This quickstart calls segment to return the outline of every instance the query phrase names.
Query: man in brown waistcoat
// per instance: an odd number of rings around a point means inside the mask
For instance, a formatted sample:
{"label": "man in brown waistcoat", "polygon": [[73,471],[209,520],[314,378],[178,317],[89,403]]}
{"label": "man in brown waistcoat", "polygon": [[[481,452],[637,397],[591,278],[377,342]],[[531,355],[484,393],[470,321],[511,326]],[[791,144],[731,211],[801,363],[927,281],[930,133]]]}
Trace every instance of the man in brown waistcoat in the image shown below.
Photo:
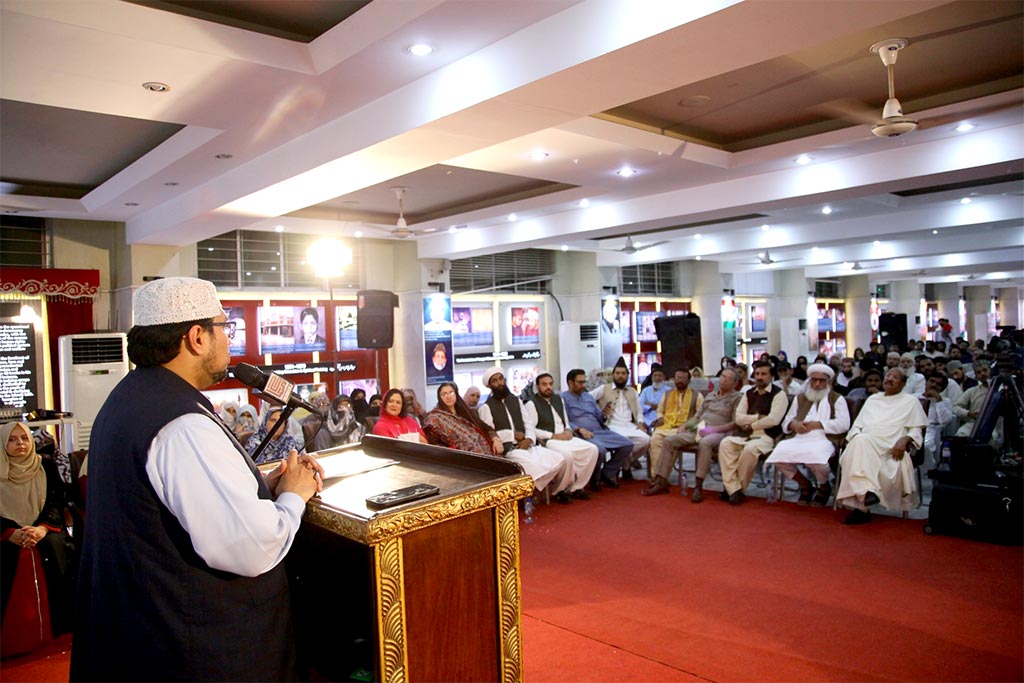
{"label": "man in brown waistcoat", "polygon": [[[844,437],[850,426],[850,417],[846,400],[829,385],[835,371],[829,366],[815,363],[808,368],[808,381],[804,392],[794,398],[782,426],[784,433],[790,435],[778,444],[765,464],[774,464],[786,476],[795,480],[801,489],[798,504],[820,506],[827,504],[831,494],[829,460],[835,452],[836,442]],[[817,483],[817,493],[813,495],[810,481],[796,467],[800,464],[804,465],[813,475]]]}
{"label": "man in brown waistcoat", "polygon": [[789,405],[785,392],[772,383],[771,364],[767,361],[759,361],[753,364],[754,385],[737,403],[734,421],[741,435],[724,438],[719,447],[719,463],[721,468],[724,488],[722,497],[734,506],[742,503],[745,498],[745,491],[755,472],[758,458],[771,452],[774,447],[776,438],[782,433],[781,424]]}

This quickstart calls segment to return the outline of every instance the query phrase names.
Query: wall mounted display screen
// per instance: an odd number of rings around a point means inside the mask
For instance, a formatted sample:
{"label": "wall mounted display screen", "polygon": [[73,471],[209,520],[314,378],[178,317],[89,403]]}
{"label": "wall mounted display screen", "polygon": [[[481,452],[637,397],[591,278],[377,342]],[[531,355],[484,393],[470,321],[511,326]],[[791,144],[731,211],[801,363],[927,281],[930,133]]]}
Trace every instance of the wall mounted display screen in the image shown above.
{"label": "wall mounted display screen", "polygon": [[654,324],[654,320],[663,314],[655,311],[637,311],[635,314],[635,334],[637,342],[644,342],[657,341],[656,329]]}
{"label": "wall mounted display screen", "polygon": [[231,356],[246,356],[246,326],[243,308],[238,306],[224,308],[227,319],[227,321],[235,323],[235,332],[234,337],[230,340],[229,351]]}
{"label": "wall mounted display screen", "polygon": [[366,395],[366,399],[368,402],[370,397],[378,392],[377,383],[377,379],[361,379],[359,380],[348,380],[339,382],[341,393],[350,396],[355,389],[360,389],[364,391]]}
{"label": "wall mounted display screen", "polygon": [[764,304],[754,304],[749,306],[749,319],[750,323],[749,330],[752,334],[757,333],[762,333],[766,331],[766,313]]}
{"label": "wall mounted display screen", "polygon": [[620,313],[620,328],[621,340],[623,344],[629,343],[633,341],[631,333],[632,325],[631,326],[632,311],[626,310],[622,310]]}
{"label": "wall mounted display screen", "polygon": [[325,326],[325,307],[280,306],[258,307],[258,315],[260,330],[260,354],[277,353],[297,353],[319,351],[326,351]]}
{"label": "wall mounted display screen", "polygon": [[37,333],[34,324],[30,322],[18,322],[11,318],[0,318],[0,416],[9,417],[18,417],[22,414],[34,411],[40,407],[39,398],[42,373],[38,362],[39,358]]}
{"label": "wall mounted display screen", "polygon": [[535,346],[539,344],[540,336],[540,315],[538,306],[512,306],[510,310],[510,343],[514,346]]}
{"label": "wall mounted display screen", "polygon": [[336,319],[338,322],[337,337],[338,350],[346,351],[358,349],[357,336],[357,307],[353,305],[351,306],[337,306],[335,310]]}
{"label": "wall mounted display screen", "polygon": [[493,309],[489,307],[453,307],[453,342],[456,347],[483,346],[494,347]]}

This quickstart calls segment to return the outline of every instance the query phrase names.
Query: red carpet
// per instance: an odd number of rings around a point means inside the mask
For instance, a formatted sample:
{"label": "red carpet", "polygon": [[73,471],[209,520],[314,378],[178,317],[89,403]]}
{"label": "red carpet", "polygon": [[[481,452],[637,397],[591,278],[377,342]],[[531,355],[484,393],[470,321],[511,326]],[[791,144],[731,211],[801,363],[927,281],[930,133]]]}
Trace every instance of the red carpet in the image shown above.
{"label": "red carpet", "polygon": [[876,516],[874,523],[856,528],[839,524],[846,512],[800,507],[790,503],[769,506],[760,498],[734,508],[710,496],[699,506],[676,494],[642,499],[638,482],[569,506],[541,506],[536,524],[522,527],[525,667],[527,681],[763,681],[897,680],[902,681],[1020,681],[1024,676],[1022,587],[1024,562],[1023,550],[923,534],[921,521]]}

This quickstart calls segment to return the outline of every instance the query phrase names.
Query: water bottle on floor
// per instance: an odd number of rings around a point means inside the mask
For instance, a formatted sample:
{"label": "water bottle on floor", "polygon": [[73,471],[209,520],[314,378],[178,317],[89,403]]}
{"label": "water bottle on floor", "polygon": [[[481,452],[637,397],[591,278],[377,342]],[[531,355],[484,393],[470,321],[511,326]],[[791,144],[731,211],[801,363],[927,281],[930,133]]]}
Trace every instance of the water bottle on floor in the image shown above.
{"label": "water bottle on floor", "polygon": [[774,476],[774,472],[766,468],[764,473],[764,477],[766,484],[766,502],[773,505],[776,501],[776,496]]}
{"label": "water bottle on floor", "polygon": [[525,499],[524,506],[524,522],[527,524],[532,524],[535,520],[535,504],[532,496]]}
{"label": "water bottle on floor", "polygon": [[687,476],[685,471],[681,471],[680,476],[680,489],[681,487],[680,496],[687,496]]}

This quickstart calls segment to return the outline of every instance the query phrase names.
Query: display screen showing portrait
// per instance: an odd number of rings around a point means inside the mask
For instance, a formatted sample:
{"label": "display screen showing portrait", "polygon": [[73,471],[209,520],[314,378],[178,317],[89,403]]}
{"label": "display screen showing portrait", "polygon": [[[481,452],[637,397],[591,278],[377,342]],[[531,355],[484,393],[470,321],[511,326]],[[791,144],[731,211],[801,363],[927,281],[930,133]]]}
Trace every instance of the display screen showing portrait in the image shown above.
{"label": "display screen showing portrait", "polygon": [[662,315],[660,312],[650,311],[637,311],[635,314],[636,327],[636,340],[639,342],[657,341],[657,335],[654,320]]}
{"label": "display screen showing portrait", "polygon": [[758,333],[762,333],[766,331],[766,313],[764,304],[753,304],[749,306],[750,334]]}
{"label": "display screen showing portrait", "polygon": [[337,306],[335,310],[338,326],[336,338],[337,338],[337,348],[341,351],[358,350],[357,335],[357,307],[353,305],[351,306]]}
{"label": "display screen showing portrait", "polygon": [[242,356],[246,355],[246,325],[244,315],[244,308],[235,306],[237,307],[225,307],[224,310],[226,315],[227,321],[235,323],[235,330],[234,337],[230,340],[229,349],[230,356]]}
{"label": "display screen showing portrait", "polygon": [[326,351],[325,326],[325,307],[277,306],[258,307],[258,315],[260,330],[260,354],[277,353],[297,353],[319,351]]}
{"label": "display screen showing portrait", "polygon": [[423,321],[424,339],[450,339],[452,332],[452,313],[450,300],[447,296],[436,294],[423,299],[424,313]]}
{"label": "display screen showing portrait", "polygon": [[494,343],[493,310],[489,307],[454,307],[452,311],[453,319],[452,329],[454,346],[459,347],[484,346],[492,347]]}
{"label": "display screen showing portrait", "polygon": [[535,306],[525,306],[521,307],[510,307],[510,343],[515,346],[535,346],[539,344],[540,321],[539,308]]}
{"label": "display screen showing portrait", "polygon": [[453,361],[452,346],[450,341],[425,341],[425,352],[426,384],[431,385],[453,380]]}
{"label": "display screen showing portrait", "polygon": [[357,389],[362,389],[366,394],[366,399],[375,394],[378,393],[378,384],[376,379],[371,378],[369,379],[348,380],[339,382],[340,393],[350,396]]}

